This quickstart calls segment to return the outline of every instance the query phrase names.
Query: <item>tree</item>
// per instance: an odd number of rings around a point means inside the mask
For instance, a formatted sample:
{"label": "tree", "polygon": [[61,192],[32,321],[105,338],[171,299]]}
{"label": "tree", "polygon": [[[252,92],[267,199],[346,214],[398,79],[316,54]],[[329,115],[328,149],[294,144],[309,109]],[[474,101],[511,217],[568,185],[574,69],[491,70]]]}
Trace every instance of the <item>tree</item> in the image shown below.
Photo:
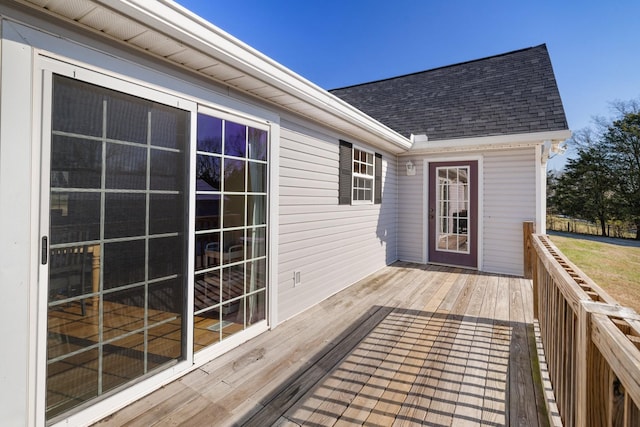
{"label": "tree", "polygon": [[619,104],[623,110],[623,116],[610,125],[604,135],[603,140],[605,146],[609,152],[611,161],[611,166],[616,178],[614,186],[621,202],[620,204],[621,214],[636,225],[636,240],[640,240],[640,106],[634,102],[629,104]]}
{"label": "tree", "polygon": [[567,215],[599,223],[603,237],[607,235],[607,223],[614,215],[615,200],[614,194],[611,190],[614,185],[614,181],[607,153],[599,143],[591,146],[584,146],[579,149],[577,158],[568,160],[564,174],[558,178],[555,190],[554,201],[559,211]]}
{"label": "tree", "polygon": [[587,128],[575,133],[569,143],[577,152],[577,157],[569,160],[562,175],[548,187],[549,205],[560,213],[600,223],[602,234],[606,235],[607,221],[616,220],[626,224],[633,223],[636,228],[636,239],[640,241],[640,99],[624,102],[619,101],[612,104],[617,117],[613,119],[594,118],[595,128]]}
{"label": "tree", "polygon": [[554,170],[548,170],[547,173],[546,183],[547,205],[547,213],[552,215],[556,215],[560,213],[557,202],[557,193],[556,191],[560,174]]}

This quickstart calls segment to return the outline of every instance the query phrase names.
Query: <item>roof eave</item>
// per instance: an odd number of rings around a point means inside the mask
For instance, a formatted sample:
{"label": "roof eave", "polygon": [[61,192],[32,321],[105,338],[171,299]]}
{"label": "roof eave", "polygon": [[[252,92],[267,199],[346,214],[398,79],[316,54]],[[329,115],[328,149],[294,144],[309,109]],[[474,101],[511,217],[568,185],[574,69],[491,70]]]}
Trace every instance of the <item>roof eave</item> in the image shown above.
{"label": "roof eave", "polygon": [[495,150],[530,147],[542,144],[548,141],[555,143],[563,142],[571,137],[571,131],[567,129],[551,131],[486,136],[429,141],[416,141],[411,148],[412,149],[401,155],[431,154],[438,153],[477,151]]}
{"label": "roof eave", "polygon": [[[285,110],[323,124],[346,136],[368,143],[396,154],[406,151],[412,145],[408,139],[263,54],[174,2],[170,0],[160,0],[153,2],[146,0],[83,0],[87,3],[107,9],[125,24],[131,24],[144,27],[148,31],[165,37],[185,48],[179,59],[169,55],[160,58],[192,70],[219,83],[232,87]],[[118,36],[80,22],[73,16],[64,15],[63,8],[56,12],[45,9],[41,0],[19,0],[24,4],[40,9],[116,39],[137,49],[147,50],[152,55],[154,46],[141,46],[138,41]],[[213,60],[208,64],[185,61],[189,56]]]}

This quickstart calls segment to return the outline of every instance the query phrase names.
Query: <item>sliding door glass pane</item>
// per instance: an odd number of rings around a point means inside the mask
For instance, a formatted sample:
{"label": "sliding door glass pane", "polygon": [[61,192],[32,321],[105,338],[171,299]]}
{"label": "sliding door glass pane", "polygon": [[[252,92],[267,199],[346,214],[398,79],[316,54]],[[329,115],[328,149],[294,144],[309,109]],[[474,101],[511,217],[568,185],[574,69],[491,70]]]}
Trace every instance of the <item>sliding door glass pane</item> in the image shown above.
{"label": "sliding door glass pane", "polygon": [[52,125],[50,211],[50,247],[48,293],[48,322],[46,418],[51,420],[114,389],[126,386],[184,357],[185,229],[186,175],[189,113],[128,95],[54,75]]}
{"label": "sliding door glass pane", "polygon": [[197,120],[197,147],[198,151],[220,154],[222,153],[222,120],[208,115],[199,114]]}
{"label": "sliding door glass pane", "polygon": [[145,190],[147,183],[147,149],[142,146],[134,146],[119,144],[106,144],[106,187],[110,189],[126,189]]}
{"label": "sliding door glass pane", "polygon": [[233,159],[224,159],[224,192],[245,192],[245,161]]}
{"label": "sliding door glass pane", "polygon": [[257,160],[266,161],[267,159],[267,139],[268,135],[266,131],[252,128],[249,128],[248,139],[248,144],[249,158]]}
{"label": "sliding door glass pane", "polygon": [[[196,226],[195,247],[194,351],[202,350],[266,318],[267,212],[268,189],[267,176],[268,132],[264,130],[203,114],[198,114],[198,152],[196,158]],[[223,141],[222,148],[217,141]]]}
{"label": "sliding door glass pane", "polygon": [[246,133],[247,126],[229,121],[225,121],[224,150],[224,154],[228,156],[242,157],[246,157],[246,139],[247,131]]}
{"label": "sliding door glass pane", "polygon": [[50,234],[50,244],[57,244],[68,243],[82,240],[87,240],[91,241],[99,239],[101,231],[100,227],[101,197],[101,192],[68,191],[58,187],[56,192],[50,193],[50,223],[51,229],[57,231]]}
{"label": "sliding door glass pane", "polygon": [[101,188],[102,145],[99,141],[74,137],[69,137],[54,134],[52,138],[51,167],[51,185],[60,188]]}

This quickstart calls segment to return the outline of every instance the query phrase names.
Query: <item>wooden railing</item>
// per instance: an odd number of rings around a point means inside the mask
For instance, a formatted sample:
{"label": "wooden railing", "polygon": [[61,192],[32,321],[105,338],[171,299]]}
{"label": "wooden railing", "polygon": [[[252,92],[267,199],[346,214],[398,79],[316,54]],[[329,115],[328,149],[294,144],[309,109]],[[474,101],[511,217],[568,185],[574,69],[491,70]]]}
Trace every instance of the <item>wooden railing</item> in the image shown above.
{"label": "wooden railing", "polygon": [[530,235],[525,238],[525,256],[531,256],[534,299],[534,315],[538,320],[543,347],[559,413],[565,426],[640,426],[640,317],[634,310],[620,306],[617,302],[566,258],[544,235]]}

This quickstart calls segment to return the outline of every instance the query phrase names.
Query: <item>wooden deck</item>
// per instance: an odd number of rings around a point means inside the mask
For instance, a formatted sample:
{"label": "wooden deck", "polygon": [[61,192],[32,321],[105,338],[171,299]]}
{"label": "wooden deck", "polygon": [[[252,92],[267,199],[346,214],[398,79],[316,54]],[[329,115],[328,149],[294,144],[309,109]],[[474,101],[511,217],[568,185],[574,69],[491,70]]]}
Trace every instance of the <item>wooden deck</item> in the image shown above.
{"label": "wooden deck", "polygon": [[548,421],[538,378],[532,315],[532,293],[530,280],[450,268],[403,263],[397,263],[378,272],[301,314],[110,416],[97,425],[156,426],[180,425],[323,426],[359,425],[384,426],[420,425],[437,426],[480,425],[547,425]]}

